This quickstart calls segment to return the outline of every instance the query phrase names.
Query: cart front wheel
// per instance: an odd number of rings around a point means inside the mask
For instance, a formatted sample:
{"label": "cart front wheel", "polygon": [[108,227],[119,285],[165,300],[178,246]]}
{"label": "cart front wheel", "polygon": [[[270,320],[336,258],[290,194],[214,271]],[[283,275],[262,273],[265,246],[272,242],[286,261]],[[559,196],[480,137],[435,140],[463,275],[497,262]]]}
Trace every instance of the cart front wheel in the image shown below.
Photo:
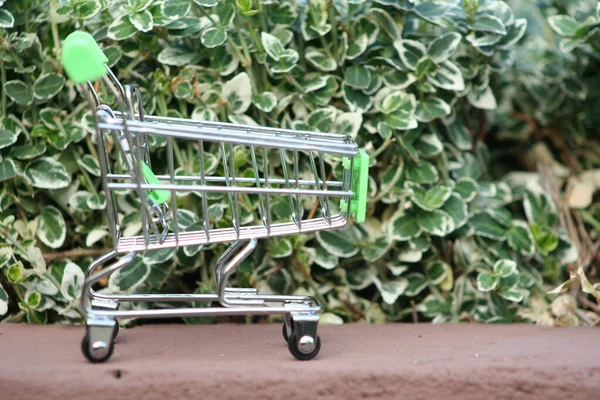
{"label": "cart front wheel", "polygon": [[[112,342],[108,343],[100,341],[97,341],[90,346],[90,342],[89,333],[87,333],[83,338],[81,346],[82,346],[82,351],[85,356],[90,362],[95,363],[99,363],[104,362],[110,358],[114,350],[114,345]],[[105,349],[108,348],[108,351]]]}
{"label": "cart front wheel", "polygon": [[297,337],[297,332],[295,331],[288,337],[288,347],[292,355],[299,360],[303,360],[304,361],[313,359],[320,351],[321,343],[319,336],[317,334],[316,341],[313,337],[306,335],[300,338]]}
{"label": "cart front wheel", "polygon": [[[287,344],[288,340],[289,342],[289,337],[288,333],[287,324],[285,321],[282,326],[282,333],[283,337]],[[294,327],[293,320],[290,321],[291,332],[293,333],[294,331]]]}

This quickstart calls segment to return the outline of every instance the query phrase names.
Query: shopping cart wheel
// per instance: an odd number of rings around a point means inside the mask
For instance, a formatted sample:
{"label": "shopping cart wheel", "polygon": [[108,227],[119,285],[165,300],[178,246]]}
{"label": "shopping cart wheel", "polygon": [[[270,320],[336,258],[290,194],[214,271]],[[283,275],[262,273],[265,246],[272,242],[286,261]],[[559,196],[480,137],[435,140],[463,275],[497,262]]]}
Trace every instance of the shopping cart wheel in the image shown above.
{"label": "shopping cart wheel", "polygon": [[294,332],[294,324],[293,319],[289,318],[289,323],[287,317],[286,320],[283,324],[282,329],[282,334],[285,341],[288,342],[290,334]]}
{"label": "shopping cart wheel", "polygon": [[[114,350],[114,345],[112,342],[108,343],[104,342],[94,342],[95,348],[91,348],[90,343],[90,337],[87,331],[86,334],[83,338],[82,343],[82,351],[85,356],[90,362],[95,363],[99,363],[103,362],[107,360],[111,357]],[[107,351],[105,351],[107,346]],[[98,350],[102,350],[101,352]]]}
{"label": "shopping cart wheel", "polygon": [[306,335],[300,338],[297,337],[297,332],[295,331],[289,336],[288,343],[288,347],[292,355],[299,360],[310,360],[314,358],[320,351],[321,343],[319,336],[316,337],[316,343],[313,337]]}

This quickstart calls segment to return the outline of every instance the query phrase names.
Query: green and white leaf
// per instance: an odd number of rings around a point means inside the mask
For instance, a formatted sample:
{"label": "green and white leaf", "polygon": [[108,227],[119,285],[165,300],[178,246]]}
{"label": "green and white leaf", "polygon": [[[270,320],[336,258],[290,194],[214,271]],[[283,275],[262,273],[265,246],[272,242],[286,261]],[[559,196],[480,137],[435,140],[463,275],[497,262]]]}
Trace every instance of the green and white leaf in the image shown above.
{"label": "green and white leaf", "polygon": [[428,47],[428,53],[431,58],[434,62],[439,64],[448,60],[455,52],[463,36],[455,32],[449,32],[437,38],[430,43]]}
{"label": "green and white leaf", "polygon": [[330,57],[322,51],[314,48],[310,48],[305,54],[306,60],[317,69],[321,71],[330,72],[335,71],[338,67],[336,60]]}
{"label": "green and white leaf", "polygon": [[65,83],[65,79],[62,75],[56,74],[43,74],[34,82],[33,87],[33,92],[36,99],[43,100],[47,100],[53,97],[60,92],[63,87]]}
{"label": "green and white leaf", "polygon": [[498,286],[499,282],[498,277],[491,273],[487,272],[480,272],[477,278],[477,289],[481,292],[488,292],[494,290]]}
{"label": "green and white leaf", "polygon": [[518,271],[517,270],[517,263],[511,260],[503,259],[496,262],[493,267],[494,274],[499,277],[507,277]]}
{"label": "green and white leaf", "polygon": [[374,280],[375,285],[379,291],[382,297],[383,301],[387,304],[394,304],[401,295],[405,292],[409,285],[408,280],[405,278],[400,277],[390,281],[386,281],[382,282],[376,277]]}
{"label": "green and white leaf", "polygon": [[250,79],[246,72],[242,72],[226,83],[223,87],[221,94],[222,99],[226,101],[232,113],[237,114],[241,114],[245,113],[251,103],[252,97],[252,87]]}
{"label": "green and white leaf", "polygon": [[443,206],[446,201],[452,195],[452,187],[442,184],[432,186],[427,189],[417,184],[413,184],[408,186],[412,191],[411,199],[418,207],[426,211],[433,211]]}
{"label": "green and white leaf", "polygon": [[133,261],[110,276],[108,284],[109,290],[113,292],[130,292],[145,282],[151,271],[151,267],[144,262],[142,257],[136,257]]}
{"label": "green and white leaf", "polygon": [[332,255],[342,258],[348,258],[357,254],[359,250],[358,242],[359,236],[355,228],[351,226],[348,226],[344,228],[333,230],[319,231],[316,236],[317,240],[322,247]]}
{"label": "green and white leaf", "polygon": [[47,157],[43,157],[33,162],[26,170],[25,174],[31,181],[33,186],[42,189],[59,189],[67,187],[71,183],[71,178],[64,165],[52,158]]}
{"label": "green and white leaf", "polygon": [[60,248],[64,243],[66,236],[66,224],[64,218],[59,210],[55,207],[49,205],[44,208],[38,217],[38,221],[37,236],[44,244],[51,248]]}
{"label": "green and white leaf", "polygon": [[391,236],[394,240],[401,241],[406,241],[412,238],[420,235],[421,229],[418,223],[417,216],[413,214],[406,214],[404,215],[400,215],[393,218],[390,224],[390,231]]}
{"label": "green and white leaf", "polygon": [[420,228],[433,236],[444,236],[453,231],[455,227],[452,218],[445,212],[439,209],[431,212],[424,211],[420,211],[417,218]]}
{"label": "green and white leaf", "polygon": [[468,93],[467,98],[470,104],[477,108],[485,110],[495,110],[497,107],[497,102],[495,97],[490,87],[489,86],[482,90],[478,90],[474,88]]}
{"label": "green and white leaf", "polygon": [[460,69],[454,64],[449,61],[446,61],[441,63],[435,73],[427,74],[428,81],[435,86],[447,90],[459,92],[465,90],[465,83]]}
{"label": "green and white leaf", "polygon": [[480,31],[493,33],[501,35],[506,35],[507,33],[506,28],[501,20],[497,17],[487,14],[480,14],[474,18],[474,21],[468,25],[470,29],[476,31]]}
{"label": "green and white leaf", "polygon": [[580,27],[579,23],[573,17],[566,15],[553,15],[548,18],[548,22],[551,28],[557,33],[562,36],[571,37],[575,37]]}
{"label": "green and white leaf", "polygon": [[[7,10],[2,8],[1,10],[0,8],[0,28],[7,29],[13,28],[14,24],[14,16]],[[2,311],[1,313],[0,311],[0,315],[3,315]]]}
{"label": "green and white leaf", "polygon": [[418,121],[423,122],[431,122],[436,119],[444,117],[451,113],[451,107],[446,102],[439,98],[435,97],[431,97],[426,100],[419,101],[416,108],[415,115]]}
{"label": "green and white leaf", "polygon": [[535,248],[535,244],[534,239],[530,231],[528,226],[525,222],[516,220],[513,223],[509,230],[506,232],[507,241],[510,247],[522,255],[527,256],[533,255]]}
{"label": "green and white leaf", "polygon": [[23,105],[27,105],[32,103],[34,98],[32,89],[29,85],[22,81],[18,80],[11,80],[4,83],[4,90],[7,96],[11,99],[18,104]]}
{"label": "green and white leaf", "polygon": [[262,93],[252,97],[252,102],[256,108],[265,112],[270,112],[274,109],[277,104],[277,98],[272,92],[266,91]]}
{"label": "green and white leaf", "polygon": [[420,160],[416,163],[411,163],[406,165],[405,171],[406,179],[418,183],[424,184],[437,182],[439,178],[438,172],[434,165],[428,161],[424,160]]}
{"label": "green and white leaf", "polygon": [[425,46],[421,43],[417,41],[404,39],[402,40],[398,40],[393,43],[393,45],[397,52],[404,65],[411,70],[416,70],[418,62],[421,58],[427,54],[427,50]]}
{"label": "green and white leaf", "polygon": [[72,301],[80,297],[85,277],[82,269],[76,264],[68,260],[65,265],[63,273],[60,287],[60,291],[63,297],[68,301]]}

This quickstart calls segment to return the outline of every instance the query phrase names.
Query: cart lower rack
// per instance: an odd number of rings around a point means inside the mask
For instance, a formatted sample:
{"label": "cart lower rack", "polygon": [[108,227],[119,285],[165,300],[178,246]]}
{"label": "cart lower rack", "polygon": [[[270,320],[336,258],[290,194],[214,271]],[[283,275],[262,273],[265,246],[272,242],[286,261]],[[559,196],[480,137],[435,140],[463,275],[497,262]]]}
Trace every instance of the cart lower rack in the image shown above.
{"label": "cart lower rack", "polygon": [[[271,295],[261,294],[255,289],[228,287],[229,278],[240,264],[256,249],[259,239],[340,228],[352,219],[361,223],[365,215],[369,159],[350,136],[174,118],[146,116],[137,86],[121,84],[106,65],[107,59],[90,34],[75,31],[65,41],[62,54],[63,65],[70,78],[86,92],[92,109],[103,185],[107,198],[106,215],[114,249],[97,259],[89,266],[83,287],[80,306],[86,317],[86,332],[82,344],[82,352],[91,362],[103,362],[111,357],[118,328],[117,319],[252,315],[284,315],[283,335],[293,356],[301,360],[313,359],[321,346],[317,331],[322,305],[312,296]],[[216,244],[232,243],[215,263],[216,294],[142,294],[102,293],[92,289],[96,283],[130,264],[138,255],[147,251]],[[137,204],[141,226],[139,234],[129,235],[122,228],[117,202],[126,197]],[[214,302],[222,307],[161,308],[120,310],[120,302],[177,303]],[[166,165],[152,167],[149,138],[160,139],[165,145]],[[101,78],[116,100],[119,111],[102,102],[92,82]],[[232,222],[230,226],[218,226],[210,215],[216,203],[223,200],[225,205],[221,212]],[[198,221],[192,224],[183,221],[185,214],[179,207],[183,198],[192,205]],[[179,148],[188,149],[187,164],[179,165]],[[318,212],[305,215],[305,204],[313,204]]]}

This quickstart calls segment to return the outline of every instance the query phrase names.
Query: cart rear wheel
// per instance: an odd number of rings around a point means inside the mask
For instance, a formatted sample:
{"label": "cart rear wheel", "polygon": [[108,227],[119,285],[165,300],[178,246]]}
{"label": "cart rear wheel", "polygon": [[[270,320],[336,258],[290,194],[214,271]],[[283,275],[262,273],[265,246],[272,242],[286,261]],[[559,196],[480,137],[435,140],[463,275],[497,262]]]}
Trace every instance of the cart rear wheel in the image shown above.
{"label": "cart rear wheel", "polygon": [[[313,359],[320,351],[321,343],[319,336],[316,337],[316,343],[313,338],[309,336],[304,336],[301,338],[297,338],[297,332],[293,331],[288,340],[288,347],[292,355],[299,360],[303,360],[304,361]],[[314,346],[311,351],[307,352],[302,348],[304,347],[313,346],[314,341]]]}
{"label": "cart rear wheel", "polygon": [[108,351],[105,355],[101,356],[96,355],[94,351],[90,347],[90,342],[89,335],[87,332],[83,338],[81,346],[82,346],[82,351],[85,356],[90,362],[95,363],[99,363],[103,362],[107,360],[111,357],[114,350],[114,344],[112,343],[96,342],[97,347],[108,346]]}
{"label": "cart rear wheel", "polygon": [[[286,342],[286,344],[289,340],[289,338],[287,330],[287,325],[285,321],[282,326],[282,333],[283,337]],[[292,334],[294,331],[294,327],[293,320],[291,320],[290,323]]]}

